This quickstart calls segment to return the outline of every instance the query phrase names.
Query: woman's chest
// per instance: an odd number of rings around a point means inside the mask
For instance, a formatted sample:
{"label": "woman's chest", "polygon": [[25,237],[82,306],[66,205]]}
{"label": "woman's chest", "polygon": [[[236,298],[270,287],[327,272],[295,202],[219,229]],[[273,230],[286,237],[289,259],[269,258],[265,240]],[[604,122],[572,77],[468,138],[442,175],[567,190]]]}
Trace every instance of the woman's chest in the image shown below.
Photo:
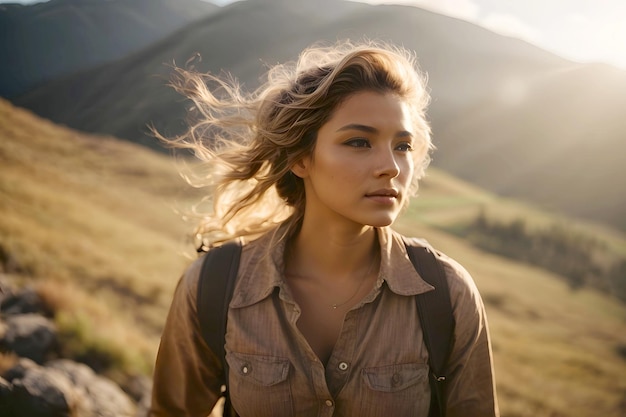
{"label": "woman's chest", "polygon": [[[230,368],[230,389],[232,401],[241,416],[296,416],[345,415],[376,416],[385,415],[426,416],[430,399],[427,359],[419,324],[413,302],[406,304],[383,295],[374,301],[338,318],[321,311],[316,322],[302,321],[304,317],[298,305],[285,303],[281,300],[268,300],[229,315],[227,338],[227,357]],[[317,332],[328,342],[324,345],[314,346],[308,341],[314,339],[309,332]]]}

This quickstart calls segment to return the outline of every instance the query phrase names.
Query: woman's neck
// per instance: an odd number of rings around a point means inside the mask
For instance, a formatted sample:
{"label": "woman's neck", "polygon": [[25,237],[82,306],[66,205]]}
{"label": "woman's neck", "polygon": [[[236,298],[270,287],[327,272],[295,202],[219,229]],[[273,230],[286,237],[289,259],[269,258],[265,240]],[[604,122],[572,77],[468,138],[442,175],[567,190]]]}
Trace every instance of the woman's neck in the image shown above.
{"label": "woman's neck", "polygon": [[349,279],[359,274],[371,265],[372,259],[376,254],[378,249],[378,240],[375,228],[370,226],[339,228],[332,228],[322,225],[314,225],[304,222],[297,235],[292,238],[288,245],[285,262],[287,274],[305,276],[313,278],[338,280]]}

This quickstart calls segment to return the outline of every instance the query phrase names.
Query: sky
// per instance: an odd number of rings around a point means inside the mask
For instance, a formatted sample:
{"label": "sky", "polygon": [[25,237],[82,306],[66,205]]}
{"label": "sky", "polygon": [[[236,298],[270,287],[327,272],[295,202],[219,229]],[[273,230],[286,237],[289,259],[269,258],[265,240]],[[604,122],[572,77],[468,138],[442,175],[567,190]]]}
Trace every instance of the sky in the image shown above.
{"label": "sky", "polygon": [[373,4],[388,3],[413,5],[472,22],[498,33],[523,39],[542,48],[572,60],[582,62],[605,62],[626,69],[626,0],[399,0],[391,1],[361,0]]}
{"label": "sky", "polygon": [[[522,39],[571,60],[581,62],[604,62],[626,69],[626,0],[357,0],[373,4],[387,3],[413,5],[461,19],[480,25],[497,33]],[[0,0],[0,3],[17,2],[26,4],[36,2],[41,0]],[[210,0],[211,2],[222,5],[230,3],[234,0]]]}

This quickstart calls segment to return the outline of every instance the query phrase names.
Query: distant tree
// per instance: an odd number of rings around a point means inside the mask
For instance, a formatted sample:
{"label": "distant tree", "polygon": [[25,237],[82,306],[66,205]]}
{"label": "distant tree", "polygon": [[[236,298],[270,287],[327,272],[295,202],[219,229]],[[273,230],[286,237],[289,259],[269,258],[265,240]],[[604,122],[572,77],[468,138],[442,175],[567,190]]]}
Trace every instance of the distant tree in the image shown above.
{"label": "distant tree", "polygon": [[519,217],[507,223],[490,220],[483,209],[474,221],[460,233],[475,245],[485,250],[547,269],[564,277],[572,289],[578,289],[588,285],[616,296],[620,299],[626,301],[626,259],[622,259],[610,267],[596,254],[606,252],[606,246],[597,239],[576,232],[561,224],[555,224],[543,229],[528,227],[526,220]]}

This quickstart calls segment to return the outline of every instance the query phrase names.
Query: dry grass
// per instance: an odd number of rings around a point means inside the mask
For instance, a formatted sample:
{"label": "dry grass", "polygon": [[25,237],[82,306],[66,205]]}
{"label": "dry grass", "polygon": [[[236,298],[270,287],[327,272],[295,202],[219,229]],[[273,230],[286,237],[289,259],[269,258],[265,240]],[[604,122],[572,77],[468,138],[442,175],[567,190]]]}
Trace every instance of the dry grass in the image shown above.
{"label": "dry grass", "polygon": [[51,311],[55,311],[55,321],[57,325],[64,356],[72,357],[88,363],[100,371],[109,372],[123,371],[132,374],[147,374],[151,371],[154,360],[154,346],[159,340],[155,337],[161,328],[156,323],[151,330],[137,319],[136,306],[131,306],[125,311],[112,312],[111,307],[117,301],[110,297],[97,297],[72,282],[58,282],[47,280],[38,283],[35,288],[45,304]]}
{"label": "dry grass", "polygon": [[[186,205],[195,197],[180,192],[185,188],[169,158],[108,138],[84,136],[37,119],[0,101],[0,135],[0,251],[13,259],[2,266],[13,276],[33,283],[47,304],[58,312],[55,319],[73,353],[110,361],[116,371],[149,373],[170,298],[178,276],[194,252],[183,237],[189,226],[182,223],[172,208]],[[626,345],[626,306],[588,289],[572,292],[560,278],[537,268],[483,253],[441,229],[474,216],[484,207],[504,219],[524,216],[541,225],[556,216],[485,193],[433,169],[417,199],[396,227],[407,234],[426,237],[434,245],[458,260],[472,273],[486,302],[493,337],[500,402],[503,417],[584,417],[595,415],[614,417],[626,415],[626,360],[622,351]],[[607,241],[612,251],[626,248],[623,234],[580,222],[576,227]]]}
{"label": "dry grass", "polygon": [[108,138],[85,136],[37,119],[26,112],[14,109],[5,102],[0,102],[0,118],[9,122],[0,125],[0,250],[12,261],[4,262],[3,269],[22,280],[34,283],[42,297],[57,311],[56,320],[65,337],[74,342],[71,351],[109,352],[114,366],[132,372],[150,373],[165,312],[178,277],[193,252],[183,239],[188,228],[174,211],[175,206],[188,204],[189,195],[181,192],[185,187],[171,160],[144,149]]}
{"label": "dry grass", "polygon": [[505,224],[522,218],[529,230],[538,229],[548,229],[554,226],[562,226],[572,232],[591,238],[596,239],[606,245],[612,256],[626,257],[626,233],[617,229],[611,228],[601,224],[576,219],[520,201],[502,198],[459,179],[435,168],[431,167],[421,185],[419,197],[412,202],[408,210],[403,217],[413,222],[417,221],[436,228],[453,229],[459,225],[466,224],[474,220],[482,213],[491,221],[497,221]]}

